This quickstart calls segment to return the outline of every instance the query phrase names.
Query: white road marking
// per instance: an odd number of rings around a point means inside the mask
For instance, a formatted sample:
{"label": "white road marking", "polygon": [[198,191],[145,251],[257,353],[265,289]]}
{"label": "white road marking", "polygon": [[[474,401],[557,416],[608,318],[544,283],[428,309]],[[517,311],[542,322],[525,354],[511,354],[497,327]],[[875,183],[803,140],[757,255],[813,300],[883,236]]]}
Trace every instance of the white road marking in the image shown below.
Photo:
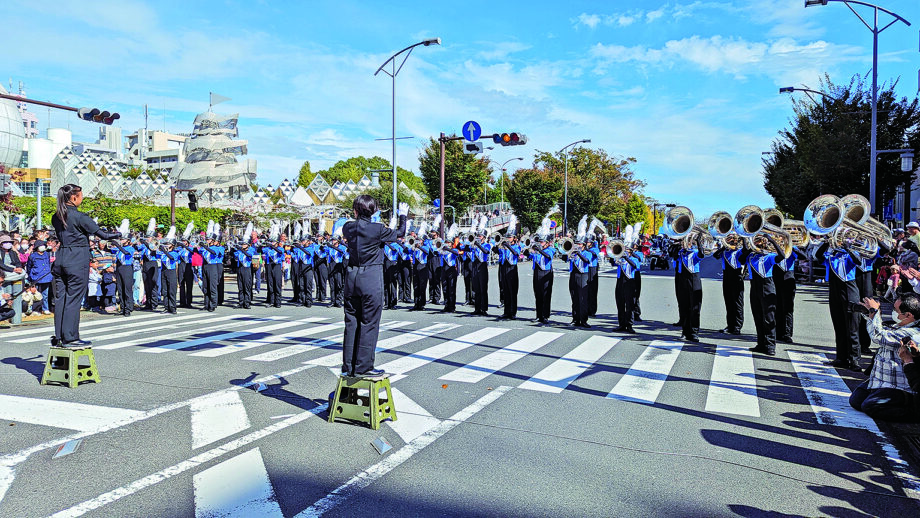
{"label": "white road marking", "polygon": [[719,344],[716,348],[705,408],[706,412],[713,412],[754,417],[760,417],[759,400],[757,394],[756,378],[752,353],[746,346],[736,345]]}
{"label": "white road marking", "polygon": [[[290,327],[298,322],[292,322],[287,321],[245,330],[224,333],[202,338],[182,341],[145,348],[141,350],[141,352],[157,354],[182,349],[188,348],[251,335],[259,333],[267,333],[279,329]],[[286,317],[268,317],[267,320],[279,320]]]}
{"label": "white road marking", "polygon": [[849,404],[849,398],[852,392],[834,367],[822,364],[826,359],[825,355],[818,353],[787,351],[793,367],[812,408],[819,422],[825,425],[865,429],[876,436],[877,442],[888,462],[892,472],[901,484],[908,496],[914,499],[920,498],[920,479],[913,472],[908,463],[903,460],[887,435],[879,429],[876,422],[867,415],[852,408]]}
{"label": "white road marking", "polygon": [[206,463],[301,422],[326,410],[329,404],[323,404],[308,411],[303,412],[231,441],[221,446],[206,451],[186,460],[113,490],[54,514],[51,518],[58,518],[77,517],[111,503]]}
{"label": "white road marking", "polygon": [[440,420],[436,418],[429,412],[396,388],[391,389],[397,411],[397,421],[386,421],[387,424],[402,438],[404,442],[408,443],[440,424]]}
{"label": "white road marking", "polygon": [[251,517],[284,518],[274,491],[259,448],[257,447],[194,475],[193,480],[196,518],[225,517],[247,518]]}
{"label": "white road marking", "polygon": [[[93,329],[89,332],[84,332],[85,337],[95,340],[106,340],[136,335],[139,332],[137,324],[122,320],[120,324],[115,326]],[[148,322],[144,324],[142,329],[145,333],[150,331],[175,327],[176,322],[190,319],[201,318],[200,315],[170,315],[173,317],[168,324],[163,321]],[[15,343],[26,343],[32,341],[32,339],[22,339],[14,340]],[[114,332],[123,329],[128,330],[116,333]],[[157,324],[150,327],[147,327],[151,324]]]}
{"label": "white road marking", "polygon": [[620,341],[620,339],[604,336],[592,336],[574,349],[542,370],[537,374],[521,384],[518,388],[555,393],[559,393],[566,388]]}
{"label": "white road marking", "polygon": [[[98,346],[94,345],[94,349],[99,350],[111,350],[125,348],[130,346],[147,344],[167,339],[185,336],[194,333],[198,333],[210,331],[218,329],[225,329],[227,325],[226,321],[240,317],[237,315],[225,315],[204,320],[199,322],[199,326],[192,327],[190,326],[174,333],[160,334],[152,336],[145,336],[141,338],[133,340],[123,341]],[[222,323],[205,327],[200,327],[200,325],[217,323],[217,321]],[[246,322],[255,322],[260,320],[246,320]]]}
{"label": "white road marking", "polygon": [[190,405],[191,417],[192,447],[196,449],[232,435],[250,427],[250,422],[244,406],[238,392],[220,392],[199,397],[191,401]]}
{"label": "white road marking", "polygon": [[[248,341],[232,344],[221,347],[199,351],[188,355],[190,356],[207,357],[215,357],[233,353],[287,340],[320,333],[343,326],[345,324],[337,323],[310,328],[302,329],[288,333],[273,335]],[[297,322],[310,323],[320,322],[328,319],[325,317],[310,317]]]}
{"label": "white road marking", "polygon": [[[320,348],[327,347],[341,343],[344,335],[340,334],[332,335],[302,344],[296,344],[257,355],[244,358],[245,360],[266,362],[273,361],[308,352]],[[380,325],[380,330],[395,328],[413,324],[415,322],[401,321],[392,321]],[[333,327],[321,326],[326,327],[325,331],[345,326],[343,324],[337,324]]]}
{"label": "white road marking", "polygon": [[296,515],[296,518],[302,518],[320,516],[342,503],[357,492],[366,487],[402,464],[414,455],[462,423],[511,390],[509,386],[500,386],[480,398],[475,402],[442,422],[432,429],[418,437],[402,448],[394,452],[376,464],[356,475],[315,503],[309,508]]}
{"label": "white road marking", "polygon": [[18,422],[89,432],[103,428],[112,423],[142,415],[142,411],[53,400],[4,395],[0,395],[0,419]]}
{"label": "white road marking", "polygon": [[682,342],[656,340],[649,343],[642,355],[633,363],[625,374],[620,379],[608,395],[607,398],[654,404],[664,386],[666,380],[676,361],[682,347]]}
{"label": "white road marking", "polygon": [[[166,314],[151,314],[132,317],[126,320],[122,317],[118,316],[111,316],[79,324],[81,329],[90,328],[100,326],[114,325],[119,327],[129,321],[134,322],[163,318],[167,316]],[[26,329],[2,333],[4,337],[13,337],[33,335],[44,335],[48,333],[54,334],[54,330],[53,319],[49,319],[50,325],[44,325],[37,327],[31,327]],[[171,318],[181,315],[185,315],[185,311],[174,315],[167,315]]]}
{"label": "white road marking", "polygon": [[[392,349],[415,342],[434,335],[438,333],[451,330],[461,326],[458,324],[451,324],[439,323],[414,331],[407,332],[378,342],[375,352],[379,352]],[[305,362],[312,365],[331,367],[342,364],[342,353],[338,352]]]}
{"label": "white road marking", "polygon": [[478,382],[486,377],[537,350],[563,335],[563,333],[556,332],[538,331],[513,343],[440,377],[441,380],[474,383]]}
{"label": "white road marking", "polygon": [[507,332],[508,328],[500,328],[486,327],[467,334],[458,338],[432,346],[416,353],[393,360],[377,367],[391,374],[390,378],[391,382],[396,382],[406,377],[406,373],[447,356],[461,351]]}

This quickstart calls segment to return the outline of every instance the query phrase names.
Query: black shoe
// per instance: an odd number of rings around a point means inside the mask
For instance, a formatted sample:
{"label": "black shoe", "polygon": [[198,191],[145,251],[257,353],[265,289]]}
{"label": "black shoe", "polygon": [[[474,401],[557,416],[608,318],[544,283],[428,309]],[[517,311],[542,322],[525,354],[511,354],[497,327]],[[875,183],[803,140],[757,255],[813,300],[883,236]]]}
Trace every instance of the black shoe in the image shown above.
{"label": "black shoe", "polygon": [[545,318],[542,318],[537,320],[542,324],[549,324],[549,320]]}
{"label": "black shoe", "polygon": [[697,336],[689,336],[684,338],[686,339],[684,340],[695,343],[699,343],[700,341],[699,337]]}
{"label": "black shoe", "polygon": [[634,315],[633,320],[635,322],[640,322],[644,320],[639,316],[637,315]]}
{"label": "black shoe", "polygon": [[623,332],[631,334],[636,334],[637,332],[630,326],[631,327],[627,327]]}
{"label": "black shoe", "polygon": [[674,327],[681,327],[683,326],[682,322],[678,322],[671,324]]}
{"label": "black shoe", "polygon": [[407,311],[412,312],[419,311],[420,309],[414,306],[413,307],[408,309]]}
{"label": "black shoe", "polygon": [[51,346],[57,346],[59,343],[59,339],[55,336],[51,336],[50,339]]}
{"label": "black shoe", "polygon": [[782,343],[791,344],[793,343],[793,341],[791,337],[781,337],[777,338],[777,341]]}
{"label": "black shoe", "polygon": [[764,348],[759,346],[755,346],[749,348],[750,351],[758,353],[765,353],[768,351]]}
{"label": "black shoe", "polygon": [[590,329],[592,326],[586,322],[582,322],[579,327],[587,329]]}
{"label": "black shoe", "polygon": [[362,373],[358,373],[357,376],[370,377],[379,376],[385,374],[385,371],[381,369],[373,369]]}

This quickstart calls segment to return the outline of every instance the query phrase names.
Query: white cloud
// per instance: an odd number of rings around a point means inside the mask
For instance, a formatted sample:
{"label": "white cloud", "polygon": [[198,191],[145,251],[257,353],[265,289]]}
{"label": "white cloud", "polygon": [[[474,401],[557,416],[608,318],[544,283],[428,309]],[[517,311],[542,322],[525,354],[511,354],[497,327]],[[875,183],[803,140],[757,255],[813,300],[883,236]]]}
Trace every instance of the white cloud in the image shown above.
{"label": "white cloud", "polygon": [[577,17],[576,22],[576,27],[579,25],[583,25],[591,29],[596,28],[601,21],[600,15],[583,13]]}
{"label": "white cloud", "polygon": [[478,55],[482,59],[491,61],[504,59],[511,54],[525,51],[533,47],[530,45],[519,42],[512,41],[510,42],[488,42],[485,44],[493,48],[490,50],[479,52]]}
{"label": "white cloud", "polygon": [[645,17],[647,23],[651,23],[663,17],[667,6],[663,6],[656,10],[646,12]]}

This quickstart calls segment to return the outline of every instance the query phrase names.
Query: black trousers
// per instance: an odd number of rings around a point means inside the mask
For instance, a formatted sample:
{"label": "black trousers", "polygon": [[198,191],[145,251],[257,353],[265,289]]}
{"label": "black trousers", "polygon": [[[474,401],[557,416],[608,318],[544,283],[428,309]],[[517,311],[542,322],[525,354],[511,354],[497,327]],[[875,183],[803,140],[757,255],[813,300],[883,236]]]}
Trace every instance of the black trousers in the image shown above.
{"label": "black trousers", "polygon": [[360,267],[351,265],[345,269],[343,290],[345,321],[345,327],[343,339],[343,360],[342,371],[352,375],[363,373],[374,369],[375,351],[378,339],[383,297],[383,273],[382,264]]}
{"label": "black trousers", "polygon": [[504,285],[504,271],[500,263],[498,270],[499,298],[500,304],[504,305],[505,300],[503,287]]}
{"label": "black trousers", "polygon": [[598,289],[599,285],[598,278],[598,267],[589,267],[588,292],[587,309],[588,315],[592,317],[596,316],[598,304]]}
{"label": "black trousers", "polygon": [[572,305],[572,316],[574,324],[582,324],[587,322],[588,315],[589,279],[590,275],[587,271],[583,273],[576,270],[571,270],[569,280],[569,288]]}
{"label": "black trousers", "polygon": [[221,264],[204,264],[202,267],[202,287],[204,303],[204,309],[208,311],[214,310],[218,305],[218,279],[221,275]]}
{"label": "black trousers", "polygon": [[302,263],[291,260],[290,275],[293,294],[291,302],[298,303],[302,303]]}
{"label": "black trousers", "polygon": [[472,294],[475,310],[475,312],[482,314],[487,314],[489,305],[488,290],[489,279],[488,278],[488,262],[473,262],[473,275],[471,279],[473,286]]}
{"label": "black trousers", "polygon": [[313,304],[314,282],[314,269],[313,265],[307,264],[303,264],[301,267],[301,286],[302,302],[305,307],[311,307]]}
{"label": "black trousers", "polygon": [[161,293],[163,305],[168,312],[175,313],[177,308],[176,301],[176,295],[178,284],[178,275],[176,269],[161,268]]}
{"label": "black trousers", "polygon": [[[776,337],[782,340],[791,341],[793,336],[794,314],[794,303],[796,292],[796,281],[794,275],[776,275],[776,270],[774,270],[774,282],[776,293]],[[868,332],[864,326],[860,326],[866,335],[865,347],[868,348],[869,341]],[[861,335],[861,339],[860,343],[863,344]]]}
{"label": "black trousers", "polygon": [[699,274],[697,273],[688,272],[685,267],[678,275],[679,282],[678,287],[678,305],[681,316],[682,328],[682,335],[687,338],[698,338],[700,323],[700,314],[702,302],[702,289]]}
{"label": "black trousers", "polygon": [[427,287],[429,278],[429,272],[427,264],[421,265],[417,263],[413,271],[413,291],[415,295],[413,308],[419,310],[424,309],[426,302]]}
{"label": "black trousers", "polygon": [[264,267],[266,274],[266,291],[267,293],[266,304],[272,306],[281,307],[281,293],[283,285],[283,273],[281,264],[271,264],[267,263]]}
{"label": "black trousers", "polygon": [[519,282],[518,269],[517,265],[511,265],[503,264],[499,266],[499,270],[502,275],[500,281],[500,291],[504,296],[504,311],[503,316],[507,318],[515,318],[518,308],[518,298]]}
{"label": "black trousers", "polygon": [[743,326],[744,316],[744,291],[743,268],[734,268],[727,264],[723,271],[722,291],[726,310],[726,326],[728,330],[740,332]]}
{"label": "black trousers", "polygon": [[634,293],[633,302],[633,320],[638,320],[641,316],[641,312],[640,299],[642,283],[642,277],[641,273],[638,269],[634,274],[633,283],[633,295]]}
{"label": "black trousers", "polygon": [[[52,264],[52,282],[55,292],[55,306],[54,317],[55,331],[54,336],[65,342],[80,340],[79,332],[80,306],[87,292],[89,265],[88,254],[75,253],[74,261],[62,261],[60,257]],[[82,257],[87,257],[79,262]],[[6,316],[0,319],[5,320]]]}
{"label": "black trousers", "polygon": [[133,265],[118,265],[116,268],[116,283],[117,291],[121,312],[124,316],[130,314],[134,309],[133,286],[133,273],[134,275]]}
{"label": "black trousers", "polygon": [[314,270],[314,277],[316,285],[316,301],[321,302],[325,300],[327,294],[328,274],[329,270],[327,260],[323,259],[315,263]]}
{"label": "black trousers", "polygon": [[[859,294],[859,300],[868,297],[873,297],[874,293],[872,279],[873,275],[873,271],[863,272],[858,268],[856,270],[856,283]],[[866,325],[858,325],[858,331],[860,348],[862,352],[869,352],[871,343],[867,327]],[[791,322],[790,324],[790,337],[791,335]]]}
{"label": "black trousers", "polygon": [[553,269],[543,270],[538,267],[533,269],[533,289],[535,298],[536,314],[537,319],[549,319],[551,312],[551,302],[554,277]]}
{"label": "black trousers", "polygon": [[219,268],[217,274],[217,305],[222,305],[224,302],[225,287],[224,274],[224,267],[223,263],[218,264]]}
{"label": "black trousers", "polygon": [[177,267],[177,273],[179,292],[179,307],[192,308],[194,278],[194,274],[192,265],[184,262],[180,262]]}
{"label": "black trousers", "polygon": [[751,308],[757,334],[757,347],[771,354],[775,352],[776,340],[776,321],[775,317],[777,297],[773,278],[763,278],[752,271],[750,299]]}
{"label": "black trousers", "polygon": [[451,312],[456,311],[456,289],[458,273],[458,270],[456,266],[444,266],[442,269],[442,276],[441,280],[442,284],[444,299],[444,311]]}
{"label": "black trousers", "polygon": [[858,329],[860,320],[859,314],[849,310],[850,305],[859,302],[859,291],[855,281],[843,281],[833,273],[829,274],[829,306],[835,334],[836,359],[845,362],[855,362],[860,356]]}
{"label": "black trousers", "polygon": [[142,275],[144,287],[145,300],[145,308],[154,309],[160,304],[160,295],[156,287],[158,279],[160,276],[160,268],[155,260],[145,260],[142,265]]}
{"label": "black trousers", "polygon": [[399,279],[399,265],[397,261],[393,261],[391,262],[385,261],[384,268],[384,308],[392,308],[396,307],[398,301]]}
{"label": "black trousers", "polygon": [[440,262],[438,258],[432,259],[430,257],[429,262],[430,279],[429,288],[430,302],[433,304],[440,304],[442,296],[441,291],[441,280],[443,269],[440,265]]}
{"label": "black trousers", "polygon": [[680,303],[681,297],[681,286],[680,274],[677,270],[676,266],[674,270],[675,290],[675,298],[678,303],[678,318],[677,325],[682,328],[683,324],[683,309],[684,309]]}
{"label": "black trousers", "polygon": [[237,272],[238,303],[243,308],[250,308],[252,300],[253,278],[253,270],[251,266],[238,266]]}
{"label": "black trousers", "polygon": [[344,304],[344,297],[345,267],[344,263],[332,263],[330,270],[330,278],[331,298],[333,306],[340,306]]}
{"label": "black trousers", "polygon": [[617,279],[615,290],[615,296],[617,311],[618,326],[622,328],[631,328],[633,324],[635,293],[635,278],[631,279],[621,274]]}
{"label": "black trousers", "polygon": [[461,271],[463,278],[465,293],[465,304],[469,305],[473,303],[473,283],[472,279],[473,275],[473,263],[470,261],[463,261],[461,267]]}
{"label": "black trousers", "polygon": [[413,265],[410,261],[403,260],[399,262],[398,270],[400,293],[399,299],[405,303],[412,303],[413,301],[412,293]]}

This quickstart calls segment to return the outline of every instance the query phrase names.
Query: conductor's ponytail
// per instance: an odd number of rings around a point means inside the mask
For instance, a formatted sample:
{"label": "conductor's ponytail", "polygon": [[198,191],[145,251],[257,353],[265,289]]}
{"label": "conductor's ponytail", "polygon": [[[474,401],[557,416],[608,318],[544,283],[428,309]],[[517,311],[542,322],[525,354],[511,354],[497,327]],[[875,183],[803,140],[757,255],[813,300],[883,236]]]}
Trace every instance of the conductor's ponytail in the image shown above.
{"label": "conductor's ponytail", "polygon": [[64,227],[67,228],[67,221],[68,207],[74,207],[72,201],[72,197],[82,191],[82,189],[79,185],[73,184],[66,184],[59,188],[57,196],[57,208],[56,215]]}

